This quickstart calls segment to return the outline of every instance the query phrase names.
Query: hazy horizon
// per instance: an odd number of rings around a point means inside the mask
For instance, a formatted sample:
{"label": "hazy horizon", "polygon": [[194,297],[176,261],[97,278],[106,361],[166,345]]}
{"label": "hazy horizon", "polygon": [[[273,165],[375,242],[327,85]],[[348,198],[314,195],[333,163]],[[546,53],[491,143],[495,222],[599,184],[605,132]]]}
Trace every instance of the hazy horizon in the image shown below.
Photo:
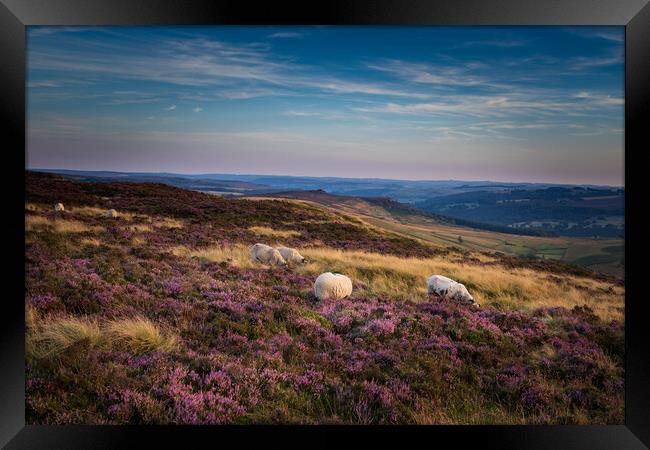
{"label": "hazy horizon", "polygon": [[194,174],[266,175],[435,181],[442,180],[624,186],[623,115],[623,27],[200,27],[27,27],[27,168]]}
{"label": "hazy horizon", "polygon": [[441,179],[423,179],[415,178],[411,179],[401,178],[369,177],[349,177],[327,176],[319,176],[303,174],[249,173],[213,172],[188,172],[166,171],[128,171],[105,169],[80,169],[60,168],[28,167],[27,170],[47,172],[103,172],[154,175],[158,174],[188,176],[217,176],[219,175],[247,177],[272,177],[295,178],[310,178],[364,180],[398,181],[413,182],[470,182],[474,183],[478,182],[516,184],[551,184],[573,186],[587,185],[608,188],[618,188],[625,189],[624,185],[615,185],[584,183],[580,184],[574,183],[555,183],[543,181],[501,180],[491,179],[457,179],[453,178]]}

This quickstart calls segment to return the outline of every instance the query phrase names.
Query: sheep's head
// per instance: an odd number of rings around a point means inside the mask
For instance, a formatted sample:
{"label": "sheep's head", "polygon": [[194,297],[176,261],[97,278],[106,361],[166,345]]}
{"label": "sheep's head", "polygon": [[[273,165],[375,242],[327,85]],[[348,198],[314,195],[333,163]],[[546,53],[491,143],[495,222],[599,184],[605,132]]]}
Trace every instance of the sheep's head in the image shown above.
{"label": "sheep's head", "polygon": [[275,259],[275,265],[279,267],[287,267],[288,265],[288,263],[278,252]]}
{"label": "sheep's head", "polygon": [[449,290],[449,296],[455,300],[464,304],[470,305],[478,307],[479,305],[473,297],[468,291],[463,284],[457,284],[454,288]]}
{"label": "sheep's head", "polygon": [[460,300],[464,303],[478,308],[480,305],[470,294],[466,294],[465,296],[464,294]]}

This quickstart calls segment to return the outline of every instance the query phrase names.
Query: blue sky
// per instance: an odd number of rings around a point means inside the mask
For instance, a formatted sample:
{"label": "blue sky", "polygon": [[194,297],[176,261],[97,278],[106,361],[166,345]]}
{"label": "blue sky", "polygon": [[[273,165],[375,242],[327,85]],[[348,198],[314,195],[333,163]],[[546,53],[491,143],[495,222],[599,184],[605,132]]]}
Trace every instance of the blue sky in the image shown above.
{"label": "blue sky", "polygon": [[266,27],[28,27],[27,164],[29,168],[53,168],[192,173],[242,173],[411,179],[447,179],[609,184],[623,185],[624,27]]}

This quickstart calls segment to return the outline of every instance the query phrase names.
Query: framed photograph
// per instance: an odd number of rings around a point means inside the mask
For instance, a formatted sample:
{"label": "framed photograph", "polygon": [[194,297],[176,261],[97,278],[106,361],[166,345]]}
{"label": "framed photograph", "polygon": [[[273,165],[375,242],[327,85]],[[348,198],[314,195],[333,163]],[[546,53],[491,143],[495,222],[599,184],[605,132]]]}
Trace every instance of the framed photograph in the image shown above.
{"label": "framed photograph", "polygon": [[12,146],[6,148],[10,259],[3,322],[0,444],[13,448],[116,448],[155,444],[176,448],[200,440],[286,445],[288,436],[335,445],[355,435],[375,444],[415,439],[463,447],[511,448],[642,449],[650,445],[650,370],[639,266],[630,265],[638,246],[640,182],[633,169],[644,167],[650,72],[650,8],[645,1],[508,2],[352,1],[306,6],[197,1],[2,1],[0,8],[2,114]]}

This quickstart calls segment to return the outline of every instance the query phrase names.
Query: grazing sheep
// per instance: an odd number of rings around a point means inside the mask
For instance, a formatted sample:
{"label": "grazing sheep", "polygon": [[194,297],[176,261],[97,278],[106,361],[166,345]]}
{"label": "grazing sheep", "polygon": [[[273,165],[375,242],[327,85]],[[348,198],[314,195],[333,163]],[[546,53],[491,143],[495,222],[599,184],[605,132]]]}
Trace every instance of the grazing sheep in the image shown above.
{"label": "grazing sheep", "polygon": [[469,293],[464,285],[444,276],[438,275],[433,275],[427,280],[428,292],[430,294],[434,293],[440,296],[455,300],[464,303],[473,305],[478,307],[480,306]]}
{"label": "grazing sheep", "polygon": [[250,247],[250,251],[251,259],[256,262],[273,266],[286,266],[287,263],[282,256],[279,251],[269,246],[259,243],[257,243]]}
{"label": "grazing sheep", "polygon": [[281,255],[287,263],[289,265],[296,265],[301,264],[305,262],[305,258],[295,249],[286,247],[276,247],[276,249]]}
{"label": "grazing sheep", "polygon": [[351,295],[352,291],[352,283],[351,279],[344,275],[340,274],[336,274],[329,272],[319,275],[314,284],[314,291],[315,295],[319,300],[328,299],[343,299]]}
{"label": "grazing sheep", "polygon": [[54,211],[61,212],[65,211],[64,205],[62,203],[58,203],[54,205]]}
{"label": "grazing sheep", "polygon": [[118,216],[118,214],[116,210],[114,209],[110,209],[106,211],[104,215],[108,218],[117,218]]}

